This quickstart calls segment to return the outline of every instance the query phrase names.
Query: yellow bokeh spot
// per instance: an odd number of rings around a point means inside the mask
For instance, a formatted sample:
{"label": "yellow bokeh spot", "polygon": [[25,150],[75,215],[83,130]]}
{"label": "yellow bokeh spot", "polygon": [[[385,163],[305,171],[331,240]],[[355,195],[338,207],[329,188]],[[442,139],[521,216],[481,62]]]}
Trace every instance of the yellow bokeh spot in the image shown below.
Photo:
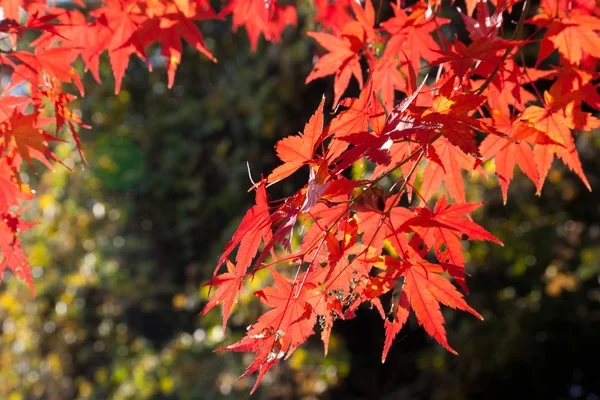
{"label": "yellow bokeh spot", "polygon": [[84,380],[79,385],[79,392],[80,396],[84,397],[88,397],[92,394],[92,390],[93,390],[92,386],[89,382]]}
{"label": "yellow bokeh spot", "polygon": [[110,158],[109,157],[104,155],[99,158],[98,162],[101,168],[102,168],[110,172],[115,172],[119,170],[119,168],[117,164]]}
{"label": "yellow bokeh spot", "polygon": [[298,348],[292,355],[288,363],[292,369],[297,370],[301,369],[302,366],[307,356],[307,354],[305,350]]}
{"label": "yellow bokeh spot", "polygon": [[172,298],[173,307],[177,309],[182,309],[185,307],[186,303],[186,296],[182,294],[177,294]]}
{"label": "yellow bokeh spot", "polygon": [[171,394],[172,393],[174,388],[174,384],[173,380],[170,376],[166,376],[162,378],[161,378],[159,383],[160,389],[163,393],[167,394]]}

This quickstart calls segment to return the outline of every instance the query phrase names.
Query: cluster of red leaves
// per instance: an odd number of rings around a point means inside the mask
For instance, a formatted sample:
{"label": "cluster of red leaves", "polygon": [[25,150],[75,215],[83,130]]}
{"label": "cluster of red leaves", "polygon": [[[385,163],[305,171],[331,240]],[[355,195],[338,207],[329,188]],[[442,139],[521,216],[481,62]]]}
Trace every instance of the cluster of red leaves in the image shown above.
{"label": "cluster of red leaves", "polygon": [[[223,329],[246,279],[252,279],[257,271],[267,268],[275,284],[254,293],[269,310],[260,317],[241,340],[220,350],[255,352],[255,357],[243,376],[258,372],[257,385],[272,365],[287,357],[319,327],[326,354],[333,321],[352,318],[360,304],[369,303],[381,313],[386,333],[382,362],[411,311],[427,332],[446,349],[455,354],[447,339],[440,304],[481,317],[464,299],[451,281],[468,294],[462,240],[483,240],[503,244],[469,217],[482,203],[467,203],[465,192],[465,173],[487,174],[480,164],[492,159],[505,202],[516,164],[533,181],[539,194],[555,156],[579,176],[588,188],[572,134],[600,127],[600,121],[584,108],[600,110],[597,87],[600,52],[600,10],[588,1],[542,1],[535,17],[528,19],[530,0],[466,1],[467,12],[459,11],[469,35],[468,42],[450,41],[440,34],[440,27],[451,21],[440,17],[441,1],[420,1],[408,8],[392,2],[393,17],[380,23],[371,0],[340,2],[316,1],[321,31],[308,33],[323,49],[306,82],[333,75],[334,89],[333,107],[340,110],[329,121],[324,112],[324,99],[302,133],[280,140],[274,148],[283,163],[256,186],[256,205],[248,211],[218,263],[213,279],[208,284],[214,292],[203,313],[220,304],[223,308]],[[265,188],[299,171],[308,172],[308,183],[291,197],[270,203]],[[372,173],[357,180],[348,179],[347,168],[366,159],[375,164]],[[503,19],[516,7],[522,9],[514,35],[504,38]],[[538,61],[529,67],[525,62],[524,48],[541,44]],[[358,98],[342,98],[353,77],[361,90]],[[557,49],[559,65],[541,70],[539,64]],[[436,75],[417,85],[418,73],[426,68]],[[391,293],[392,305],[386,308],[380,297]],[[543,95],[537,88],[540,80],[550,80]],[[401,103],[394,102],[400,91],[406,96]],[[403,176],[390,186],[390,176]],[[228,272],[218,273],[225,262]],[[527,26],[533,34],[523,37]]]}
{"label": "cluster of red leaves", "polygon": [[[196,23],[207,19],[222,19],[233,13],[234,29],[245,26],[254,48],[261,32],[268,40],[277,41],[286,25],[297,23],[294,7],[280,7],[276,1],[231,1],[218,13],[211,8],[208,0],[107,0],[96,2],[88,8],[84,1],[62,2],[63,8],[48,5],[45,0],[1,0],[3,18],[0,22],[0,33],[4,41],[0,44],[1,77],[9,79],[0,89],[0,220],[0,280],[5,269],[9,268],[34,290],[27,258],[22,250],[19,234],[33,225],[19,219],[19,201],[32,199],[32,191],[21,181],[19,172],[23,160],[34,169],[33,158],[52,169],[51,161],[59,161],[49,147],[50,142],[63,141],[57,137],[65,129],[70,132],[84,161],[78,134],[79,128],[90,128],[68,107],[78,96],[63,91],[63,84],[75,85],[79,96],[85,95],[80,75],[73,65],[79,59],[96,80],[100,83],[99,64],[101,55],[107,51],[115,78],[115,92],[118,93],[131,56],[135,54],[152,67],[146,51],[157,42],[165,59],[169,88],[173,85],[175,73],[182,57],[182,39],[209,58],[214,60]],[[24,43],[20,40],[26,31],[36,33],[37,37],[32,42]]]}
{"label": "cluster of red leaves", "polygon": [[[466,10],[458,10],[470,37],[466,42],[444,38],[440,28],[451,21],[439,15],[454,1],[420,0],[408,7],[402,2],[378,2],[377,11],[370,0],[313,0],[319,31],[307,33],[323,50],[306,82],[334,75],[334,108],[340,110],[332,118],[326,117],[324,98],[302,133],[280,140],[275,147],[282,164],[255,186],[257,204],[248,211],[219,260],[212,280],[206,284],[215,290],[203,312],[223,305],[223,329],[244,283],[262,269],[270,271],[274,284],[254,293],[268,309],[240,341],[221,350],[254,352],[256,356],[244,375],[258,371],[257,385],[270,367],[306,341],[318,324],[326,353],[333,321],[352,318],[360,304],[369,303],[381,313],[386,332],[382,361],[412,310],[423,328],[447,350],[454,352],[447,339],[440,304],[482,317],[466,303],[453,281],[468,294],[462,240],[501,242],[471,219],[470,213],[482,204],[466,202],[464,173],[486,173],[480,164],[492,159],[505,202],[516,164],[534,182],[539,195],[555,156],[580,177],[588,188],[572,135],[600,126],[589,110],[600,110],[600,97],[597,90],[600,49],[600,10],[593,0],[542,0],[538,10],[531,10],[531,0],[465,0]],[[0,276],[7,267],[33,286],[27,260],[20,246],[19,234],[32,225],[19,219],[19,202],[32,198],[32,192],[20,179],[19,171],[22,160],[33,166],[33,158],[50,167],[50,161],[58,161],[49,147],[63,127],[71,133],[81,152],[77,130],[87,127],[67,105],[78,97],[62,90],[64,84],[74,85],[83,96],[80,74],[72,66],[79,58],[99,83],[99,56],[108,51],[118,93],[130,57],[135,54],[152,66],[145,52],[157,42],[165,61],[170,88],[182,56],[182,39],[212,60],[196,22],[231,16],[234,30],[244,25],[254,50],[261,35],[271,41],[278,41],[285,26],[298,23],[294,5],[280,6],[276,0],[226,0],[218,13],[206,0],[101,0],[89,8],[80,0],[67,9],[48,6],[45,0],[1,0],[4,17],[0,22],[0,32],[6,40],[0,54],[3,75],[10,78],[0,93],[0,247],[2,254]],[[266,188],[301,170],[309,172],[306,185],[290,197],[274,202],[269,201]],[[374,163],[374,169],[360,179],[347,179],[348,168],[367,159]],[[514,33],[509,38],[503,31],[503,19],[516,9],[521,9]],[[361,90],[358,98],[342,98],[353,77]],[[528,46],[539,46],[538,60],[528,66],[524,52]],[[25,48],[18,48],[25,31],[38,31],[38,37]],[[392,17],[379,22],[381,7],[391,7]],[[557,55],[558,65],[543,63],[550,55]],[[385,307],[380,298],[391,294],[392,306]],[[537,88],[542,80],[549,89],[542,94]],[[417,78],[423,70],[431,71],[429,78]],[[27,20],[21,24],[20,12],[27,12]],[[525,26],[534,33],[524,38]],[[228,272],[218,272],[225,263]]]}

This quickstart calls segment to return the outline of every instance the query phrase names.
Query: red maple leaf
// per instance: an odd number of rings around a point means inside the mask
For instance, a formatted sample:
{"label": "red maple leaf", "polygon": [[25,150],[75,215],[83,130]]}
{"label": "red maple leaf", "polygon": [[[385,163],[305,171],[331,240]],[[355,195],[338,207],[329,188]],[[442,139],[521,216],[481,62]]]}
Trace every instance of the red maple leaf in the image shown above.
{"label": "red maple leaf", "polygon": [[437,17],[429,5],[423,1],[419,1],[418,3],[407,9],[411,13],[409,15],[401,8],[397,5],[392,5],[395,16],[380,24],[384,29],[392,35],[386,46],[391,48],[389,51],[393,54],[405,54],[414,69],[419,70],[421,66],[421,57],[427,61],[433,61],[437,56],[434,50],[439,50],[439,46],[433,38],[431,34],[442,25],[451,22],[448,19]]}
{"label": "red maple leaf", "polygon": [[224,251],[219,260],[213,276],[214,276],[233,250],[239,245],[236,257],[237,269],[242,270],[239,274],[243,275],[250,264],[258,249],[262,240],[268,243],[271,239],[271,218],[267,198],[265,181],[263,179],[256,189],[256,204],[247,211],[233,237],[227,244]]}
{"label": "red maple leaf", "polygon": [[[442,346],[452,353],[457,354],[448,343],[444,326],[444,319],[440,309],[440,303],[452,308],[467,311],[480,319],[484,319],[476,311],[467,305],[462,296],[448,280],[433,272],[428,272],[423,266],[415,266],[406,270],[403,289],[406,293],[411,307],[415,314],[420,325],[422,325],[428,334],[438,341]],[[388,332],[386,328],[386,347],[388,342],[392,340],[399,330],[399,326],[396,326]],[[401,317],[396,325],[406,318],[402,315],[407,311],[402,311]]]}
{"label": "red maple leaf", "polygon": [[[554,91],[554,95],[549,92],[544,92],[544,107],[530,106],[522,113],[521,119],[534,125],[536,129],[542,131],[551,139],[550,143],[539,143],[534,146],[534,151],[539,177],[538,193],[540,192],[550,168],[555,155],[566,165],[579,176],[590,191],[591,187],[584,174],[572,134],[570,129],[583,129],[587,130],[600,126],[600,122],[589,114],[577,110],[575,97],[581,96],[581,92],[574,92],[569,95],[563,95]],[[581,119],[586,120],[583,124]]]}
{"label": "red maple leaf", "polygon": [[600,19],[594,16],[585,13],[575,5],[573,9],[558,7],[554,1],[543,1],[540,7],[540,13],[527,21],[546,28],[547,30],[541,42],[537,65],[551,54],[556,49],[570,64],[579,65],[585,56],[600,58],[600,36],[597,31],[600,31]]}
{"label": "red maple leaf", "polygon": [[541,191],[541,184],[535,161],[535,156],[532,147],[533,143],[542,144],[556,144],[544,133],[535,129],[533,124],[525,122],[518,116],[511,120],[499,112],[495,112],[493,123],[494,127],[514,139],[514,141],[507,140],[498,136],[490,135],[485,138],[481,145],[481,150],[483,158],[487,160],[494,157],[495,167],[495,172],[498,177],[502,192],[504,201],[506,204],[508,193],[508,188],[513,178],[515,164],[519,167],[536,186]]}
{"label": "red maple leaf", "polygon": [[255,293],[263,303],[272,309],[264,314],[251,326],[243,339],[218,351],[224,350],[248,352],[255,352],[255,358],[240,378],[259,370],[256,383],[252,390],[254,392],[267,371],[284,356],[289,357],[298,346],[314,333],[313,329],[316,322],[316,315],[307,299],[307,295],[312,286],[308,284],[301,285],[302,276],[292,283],[286,279],[274,270],[270,269],[276,286],[266,288]]}
{"label": "red maple leaf", "polygon": [[350,23],[346,25],[342,34],[339,38],[330,34],[322,32],[308,32],[307,35],[313,38],[323,47],[330,52],[319,59],[306,79],[306,83],[330,75],[335,75],[334,82],[334,107],[337,105],[342,95],[345,91],[350,81],[351,76],[355,77],[362,89],[363,77],[360,62],[361,57],[360,52],[363,48],[366,37],[366,33],[360,25]]}
{"label": "red maple leaf", "polygon": [[35,114],[25,115],[15,110],[10,119],[8,124],[4,123],[0,124],[0,131],[7,145],[13,147],[20,155],[31,167],[35,171],[32,161],[34,158],[41,162],[51,170],[53,167],[49,160],[61,162],[52,152],[48,146],[48,142],[57,141],[63,141],[38,128],[39,122],[39,116]]}
{"label": "red maple leaf", "polygon": [[471,113],[486,100],[485,96],[473,94],[455,93],[452,87],[454,79],[450,79],[439,91],[438,95],[433,98],[433,103],[431,108],[426,108],[421,114],[416,116],[418,123],[426,125],[438,125],[440,133],[447,138],[449,142],[461,149],[464,153],[473,155],[478,158],[480,157],[479,149],[474,137],[475,135],[474,130],[480,131],[488,133],[498,134],[498,132],[490,128],[482,121],[469,115]]}
{"label": "red maple leaf", "polygon": [[288,25],[297,26],[297,17],[295,8],[291,6],[280,7],[276,0],[270,0],[265,2],[264,0],[233,0],[221,11],[220,16],[225,16],[229,14],[233,14],[233,26],[235,31],[241,26],[245,26],[247,32],[250,40],[252,50],[256,50],[260,35],[263,34],[266,40],[270,41],[279,42],[283,29]]}
{"label": "red maple leaf", "polygon": [[268,177],[267,181],[272,184],[285,178],[297,171],[302,166],[313,162],[314,154],[317,145],[322,139],[324,119],[323,110],[325,98],[323,98],[318,108],[304,128],[304,132],[298,135],[286,137],[278,142],[275,147],[278,157],[285,163],[274,169]]}
{"label": "red maple leaf", "polygon": [[232,307],[235,302],[242,287],[242,280],[245,276],[245,268],[237,268],[228,260],[226,260],[228,272],[215,276],[208,282],[204,284],[204,286],[217,287],[216,291],[204,308],[201,313],[205,314],[217,305],[223,305],[223,312],[222,331],[225,332],[225,328],[227,324],[228,318]]}
{"label": "red maple leaf", "polygon": [[[443,182],[448,193],[451,198],[460,203],[466,202],[466,198],[464,186],[464,180],[462,170],[471,172],[476,164],[476,160],[471,154],[466,154],[450,143],[448,139],[443,137],[436,140],[428,149],[427,157],[429,160],[423,171],[420,190],[421,197],[426,201],[430,199],[438,190]],[[485,175],[485,170],[478,166],[476,170]],[[501,138],[494,135],[489,135],[489,137]]]}
{"label": "red maple leaf", "polygon": [[484,203],[462,203],[448,204],[445,197],[441,197],[433,209],[417,207],[413,208],[417,216],[407,220],[402,227],[396,228],[399,232],[407,229],[416,232],[428,249],[433,249],[436,257],[444,268],[459,282],[465,291],[468,290],[464,284],[464,269],[465,259],[462,249],[461,239],[474,240],[487,240],[503,245],[500,241],[479,225],[467,218],[472,211],[479,207]]}
{"label": "red maple leaf", "polygon": [[22,249],[19,235],[38,223],[22,221],[19,217],[20,211],[18,212],[5,212],[0,215],[0,246],[2,257],[0,264],[0,281],[7,267],[18,277],[26,282],[35,297],[35,290],[27,257]]}

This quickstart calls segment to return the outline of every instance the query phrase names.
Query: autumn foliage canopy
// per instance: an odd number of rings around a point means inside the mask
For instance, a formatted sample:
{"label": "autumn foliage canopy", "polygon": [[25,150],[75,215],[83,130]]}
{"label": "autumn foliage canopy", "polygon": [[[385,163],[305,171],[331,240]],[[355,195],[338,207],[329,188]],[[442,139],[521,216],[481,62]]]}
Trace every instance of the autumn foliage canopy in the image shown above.
{"label": "autumn foliage canopy", "polygon": [[[272,366],[319,331],[326,350],[334,321],[353,318],[360,304],[367,303],[380,312],[386,333],[382,362],[411,312],[427,332],[448,351],[456,353],[447,340],[441,304],[483,318],[463,298],[468,293],[463,243],[474,239],[503,244],[469,216],[483,203],[467,203],[464,178],[473,173],[487,176],[482,164],[492,160],[501,191],[506,203],[516,165],[534,183],[539,195],[556,157],[589,188],[574,141],[578,132],[600,127],[592,112],[599,109],[600,8],[595,0],[504,0],[424,1],[318,0],[296,1],[258,0],[111,0],[49,4],[44,0],[2,0],[3,18],[0,23],[3,40],[0,56],[3,76],[0,99],[0,223],[1,275],[7,267],[35,290],[19,235],[34,224],[20,219],[21,209],[35,194],[19,177],[23,161],[34,168],[34,159],[51,168],[59,159],[52,153],[52,142],[73,139],[83,157],[78,130],[91,128],[68,105],[84,92],[81,74],[88,71],[100,83],[99,58],[107,51],[118,93],[131,56],[135,55],[152,67],[148,51],[159,48],[170,88],[174,84],[184,41],[215,62],[200,30],[205,20],[232,20],[233,30],[245,29],[254,50],[262,37],[277,43],[287,26],[298,26],[298,2],[312,10],[314,31],[305,33],[316,43],[315,61],[306,83],[325,78],[333,82],[333,99],[323,99],[301,133],[281,139],[274,147],[282,163],[251,187],[257,203],[248,211],[224,251],[208,284],[211,296],[202,313],[222,306],[223,328],[243,286],[260,270],[267,270],[273,282],[255,293],[267,310],[238,342],[219,350],[256,353],[244,375],[258,373],[257,385]],[[305,177],[307,183],[292,196],[276,200],[268,197],[267,189],[294,174]],[[449,11],[458,13],[468,35],[445,37]],[[359,179],[350,179],[349,169],[358,163],[370,165]],[[346,97],[348,87],[360,88],[358,97]],[[389,17],[381,21],[382,8]]]}

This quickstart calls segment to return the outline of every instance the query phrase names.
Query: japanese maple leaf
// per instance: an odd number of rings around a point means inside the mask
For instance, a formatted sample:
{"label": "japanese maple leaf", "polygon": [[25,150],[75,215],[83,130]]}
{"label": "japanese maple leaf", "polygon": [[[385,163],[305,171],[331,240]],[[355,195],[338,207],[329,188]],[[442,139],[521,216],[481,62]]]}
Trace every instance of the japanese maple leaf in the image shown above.
{"label": "japanese maple leaf", "polygon": [[31,105],[31,98],[27,96],[21,96],[5,95],[0,97],[0,120],[4,121],[6,119],[10,118],[13,113],[15,109],[21,110],[25,110],[30,103]]}
{"label": "japanese maple leaf", "polygon": [[535,156],[532,147],[532,143],[545,144],[556,144],[542,132],[534,128],[534,125],[521,121],[520,117],[516,117],[511,120],[499,112],[493,113],[494,119],[494,127],[500,131],[515,139],[515,141],[510,141],[500,137],[492,135],[488,135],[481,144],[481,150],[483,158],[487,160],[494,157],[495,165],[495,172],[498,177],[502,192],[505,204],[507,200],[508,187],[513,178],[514,170],[516,164],[536,186],[540,190],[540,181],[535,160]]}
{"label": "japanese maple leaf", "polygon": [[334,1],[326,0],[315,0],[314,3],[317,13],[315,20],[323,26],[324,30],[331,31],[337,36],[341,34],[344,26],[349,22],[353,21],[351,14],[350,15],[351,3],[355,0],[338,0]]}
{"label": "japanese maple leaf", "polygon": [[390,328],[386,328],[386,346],[384,350],[384,356],[393,338],[401,328],[401,323],[406,322],[406,300],[410,303],[410,307],[414,311],[419,323],[425,330],[431,336],[450,352],[457,354],[448,343],[444,326],[444,319],[440,309],[440,303],[452,308],[466,311],[480,319],[484,319],[464,301],[463,297],[450,282],[438,274],[429,272],[420,266],[415,266],[406,270],[403,291],[406,291],[407,299],[402,299],[404,303],[399,304],[401,312],[397,322],[395,321]]}
{"label": "japanese maple leaf", "polygon": [[[425,136],[436,128],[440,128],[441,124],[421,123],[416,123],[414,118],[404,113],[417,96],[423,85],[423,83],[414,93],[406,98],[385,117],[385,111],[379,102],[375,99],[369,117],[369,126],[372,132],[358,132],[338,137],[339,140],[353,144],[353,148],[347,151],[339,158],[334,173],[344,170],[364,156],[379,165],[389,165],[393,158],[391,151],[395,140],[403,140],[413,136],[419,136],[423,141]],[[377,174],[382,173],[376,169]],[[397,156],[398,151],[394,149]]]}
{"label": "japanese maple leaf", "polygon": [[415,70],[419,70],[421,67],[420,62],[421,58],[430,61],[434,60],[438,55],[434,51],[439,49],[439,46],[434,40],[431,34],[442,25],[451,21],[447,19],[436,17],[430,7],[423,1],[421,1],[408,9],[412,12],[409,15],[397,5],[392,5],[395,16],[380,24],[384,29],[392,35],[386,46],[390,48],[390,53],[400,54],[404,53]]}
{"label": "japanese maple leaf", "polygon": [[36,127],[38,124],[38,115],[35,114],[25,115],[15,111],[11,117],[9,127],[3,124],[2,129],[2,133],[8,145],[14,147],[19,153],[22,158],[35,170],[32,161],[34,158],[46,165],[49,169],[53,169],[52,165],[49,161],[49,159],[57,162],[61,162],[52,152],[48,146],[48,142],[61,140]]}
{"label": "japanese maple leaf", "polygon": [[584,70],[574,67],[568,63],[559,67],[554,67],[554,71],[545,71],[547,75],[542,78],[547,79],[557,78],[552,87],[551,92],[556,93],[555,97],[569,97],[567,101],[573,101],[579,109],[582,101],[595,109],[600,109],[600,94],[594,82],[596,76],[593,70]]}
{"label": "japanese maple leaf", "polygon": [[480,105],[486,100],[485,96],[470,94],[453,94],[449,91],[442,88],[439,93],[433,100],[433,104],[431,109],[426,109],[421,115],[419,120],[425,123],[436,124],[442,125],[440,132],[447,138],[449,142],[461,149],[464,153],[472,155],[476,157],[480,156],[478,147],[474,137],[473,129],[490,133],[490,129],[478,119],[467,115]]}
{"label": "japanese maple leaf", "polygon": [[[544,92],[545,107],[531,106],[527,107],[521,116],[521,120],[527,121],[535,126],[535,128],[545,133],[551,140],[553,144],[537,144],[533,147],[539,176],[538,194],[540,192],[550,168],[555,155],[566,165],[579,176],[589,190],[592,190],[584,174],[572,134],[570,129],[589,129],[600,126],[599,121],[587,113],[582,113],[575,108],[574,99],[568,95],[557,97],[558,93],[553,95],[549,92]],[[583,127],[578,119],[584,116],[590,121]]]}
{"label": "japanese maple leaf", "polygon": [[20,200],[29,200],[33,197],[32,193],[28,190],[26,185],[21,184],[17,168],[21,165],[20,157],[16,156],[14,160],[10,160],[10,157],[4,157],[0,158],[0,210],[8,210],[9,208],[18,204]]}
{"label": "japanese maple leaf", "polygon": [[392,46],[388,46],[384,51],[383,56],[377,60],[373,73],[373,89],[376,93],[380,93],[382,102],[386,110],[391,110],[394,105],[394,94],[395,90],[402,90],[404,81],[405,81],[399,69],[402,60]]}
{"label": "japanese maple leaf", "polygon": [[190,45],[213,61],[217,61],[206,47],[203,36],[193,21],[217,18],[215,13],[207,2],[180,2],[159,2],[153,7],[148,7],[145,11],[149,18],[142,25],[136,33],[146,43],[152,43],[157,39],[161,46],[161,52],[167,59],[168,85],[170,89],[173,85],[176,70],[181,61],[182,51],[181,38],[185,39]]}
{"label": "japanese maple leaf", "polygon": [[[40,91],[42,95],[49,99],[54,106],[55,117],[56,121],[56,131],[58,132],[66,124],[76,144],[80,156],[83,161],[86,161],[82,148],[78,133],[75,126],[76,125],[86,129],[90,129],[90,127],[82,122],[79,116],[71,111],[67,106],[67,104],[76,99],[76,96],[62,92],[60,85],[58,82],[50,80],[46,85],[48,88]],[[38,99],[34,99],[37,101],[42,101]]]}
{"label": "japanese maple leaf", "polygon": [[437,50],[437,52],[443,56],[432,61],[430,65],[438,65],[447,63],[455,74],[461,81],[473,71],[471,69],[475,63],[487,64],[487,68],[493,69],[497,67],[502,67],[504,63],[502,55],[505,49],[524,45],[528,41],[516,41],[504,40],[496,36],[487,36],[476,39],[467,46],[457,40],[452,50]]}
{"label": "japanese maple leaf", "polygon": [[[356,214],[359,221],[358,231],[362,234],[362,241],[364,245],[372,247],[375,255],[379,255],[383,250],[384,240],[392,238],[392,243],[400,254],[404,251],[402,248],[407,242],[406,237],[401,237],[401,233],[392,232],[394,229],[398,229],[408,220],[415,215],[405,207],[393,207],[389,216],[385,219],[382,211],[363,211]],[[384,208],[386,211],[391,206],[394,199],[390,198],[386,200]]]}
{"label": "japanese maple leaf", "polygon": [[144,50],[144,44],[141,38],[136,34],[139,28],[144,19],[140,20],[140,16],[135,14],[135,10],[136,5],[130,2],[127,3],[116,0],[107,0],[107,6],[90,12],[96,19],[95,28],[99,36],[103,41],[97,45],[99,50],[108,49],[109,57],[115,81],[115,95],[120,92],[122,79],[128,66],[130,57],[134,54],[147,61]]}
{"label": "japanese maple leaf", "polygon": [[[510,108],[511,106],[521,111],[525,108],[525,104],[537,99],[532,93],[525,89],[525,83],[530,83],[537,78],[531,76],[532,69],[526,69],[519,66],[514,59],[509,57],[504,63],[502,68],[494,75],[490,85],[484,93],[488,100],[488,106],[501,112],[506,115],[511,115]],[[494,65],[487,63],[480,63],[472,73],[485,79],[491,75],[495,69]],[[484,80],[479,80],[477,86],[481,85]]]}
{"label": "japanese maple leaf", "polygon": [[353,75],[356,79],[362,89],[363,79],[359,53],[363,46],[366,35],[363,28],[351,23],[347,24],[341,37],[337,37],[327,33],[321,32],[308,32],[307,35],[315,39],[320,45],[326,49],[329,53],[320,58],[318,62],[314,65],[313,69],[306,79],[306,83],[330,75],[335,75],[334,82],[334,107],[337,105],[342,95],[345,91]]}
{"label": "japanese maple leaf", "polygon": [[365,35],[365,41],[368,43],[372,43],[375,39],[375,32],[374,28],[375,20],[375,11],[371,0],[364,0],[364,7],[365,8],[361,7],[361,3],[354,1],[351,2],[351,7],[355,17],[359,25],[364,29]]}
{"label": "japanese maple leaf", "polygon": [[362,90],[358,98],[345,98],[338,104],[345,108],[334,117],[327,130],[327,136],[334,135],[327,148],[326,157],[330,162],[334,160],[345,151],[349,143],[339,139],[358,132],[366,132],[369,128],[369,122],[385,116],[384,111],[376,98],[373,88],[372,80],[369,80]]}
{"label": "japanese maple leaf", "polygon": [[72,64],[78,56],[78,53],[69,47],[52,47],[54,48],[44,49],[36,48],[35,53],[20,51],[10,54],[7,56],[21,63],[14,68],[10,84],[6,89],[9,90],[23,82],[29,82],[32,86],[32,90],[36,90],[40,86],[46,86],[42,72],[62,82],[75,84],[83,96],[84,92],[83,86],[80,77],[72,66]]}
{"label": "japanese maple leaf", "polygon": [[84,14],[76,10],[68,10],[57,16],[58,23],[54,25],[54,32],[44,32],[37,39],[32,42],[32,46],[42,49],[46,49],[54,47],[58,43],[64,46],[68,44],[71,50],[75,54],[80,54],[85,64],[86,71],[90,71],[95,80],[99,83],[101,82],[99,71],[99,66],[100,56],[112,39],[112,33],[103,22],[104,17],[89,22]]}
{"label": "japanese maple leaf", "polygon": [[248,210],[232,238],[227,244],[224,251],[219,260],[213,276],[214,277],[222,264],[226,261],[230,253],[239,245],[236,257],[236,263],[237,275],[243,275],[246,271],[257,251],[262,240],[266,243],[271,240],[271,219],[266,191],[266,181],[261,181],[256,190],[256,204]]}
{"label": "japanese maple leaf", "polygon": [[3,212],[0,216],[0,250],[2,257],[0,264],[0,281],[7,267],[19,278],[24,280],[28,285],[35,297],[35,290],[28,260],[22,248],[19,235],[38,223],[26,222],[19,218],[20,211],[18,212]]}
{"label": "japanese maple leaf", "polygon": [[305,125],[304,132],[298,135],[286,137],[278,142],[275,147],[278,157],[285,163],[274,169],[266,180],[271,184],[277,182],[291,175],[304,165],[312,163],[316,146],[322,138],[324,121],[323,108],[325,99],[323,98],[318,108],[307,124]]}
{"label": "japanese maple leaf", "polygon": [[1,4],[3,11],[3,17],[7,19],[11,19],[17,22],[21,21],[20,20],[20,12],[19,8],[23,8],[24,10],[28,12],[36,7],[36,6],[46,4],[46,0],[2,0]]}
{"label": "japanese maple leaf", "polygon": [[255,358],[240,378],[259,370],[256,383],[251,392],[254,392],[267,371],[278,361],[285,356],[289,357],[298,346],[314,333],[313,329],[317,319],[313,309],[307,299],[307,293],[315,287],[307,282],[302,285],[302,276],[292,283],[271,268],[271,273],[275,282],[276,286],[266,288],[255,293],[264,304],[272,309],[261,316],[255,324],[250,327],[245,337],[236,343],[218,350],[226,350],[246,352],[255,352]]}
{"label": "japanese maple leaf", "polygon": [[[428,162],[423,171],[422,178],[422,183],[419,192],[424,200],[428,200],[436,193],[443,181],[447,191],[451,198],[460,203],[466,202],[464,186],[464,180],[461,169],[472,172],[477,160],[470,154],[466,154],[450,143],[448,139],[443,137],[436,140],[430,147],[428,153]],[[477,171],[484,174],[486,173],[481,167],[477,167]]]}
{"label": "japanese maple leaf", "polygon": [[[502,24],[503,20],[502,13],[505,11],[506,1],[501,1],[502,4],[497,6],[491,17],[487,0],[466,0],[467,10],[467,14],[464,14],[461,9],[457,7],[462,18],[466,28],[469,32],[470,37],[473,41],[486,36],[497,36],[498,31]],[[477,8],[477,18],[472,18],[472,16],[476,6]]]}
{"label": "japanese maple leaf", "polygon": [[392,322],[386,318],[384,322],[385,334],[386,338],[382,355],[382,363],[385,362],[390,348],[395,338],[408,319],[410,312],[410,302],[406,293],[403,289],[400,294],[398,302],[395,305],[395,310]]}
{"label": "japanese maple leaf", "polygon": [[247,32],[250,40],[252,50],[256,50],[260,35],[263,34],[266,40],[271,41],[278,42],[286,25],[297,26],[297,17],[295,8],[291,6],[281,7],[276,0],[233,0],[221,11],[220,16],[225,16],[229,14],[233,14],[233,26],[235,31],[241,26],[245,26]]}
{"label": "japanese maple leaf", "polygon": [[40,15],[36,12],[30,14],[25,25],[21,25],[16,21],[12,19],[4,19],[0,21],[0,32],[9,35],[11,42],[13,51],[17,51],[17,41],[22,38],[24,33],[32,29],[37,29],[51,33],[53,35],[59,35],[59,34],[55,27],[56,26],[50,22],[52,21],[60,16],[60,9],[55,9],[56,14]]}
{"label": "japanese maple leaf", "polygon": [[594,16],[583,13],[578,9],[572,9],[558,8],[554,2],[543,2],[539,9],[541,13],[527,21],[548,29],[541,42],[537,65],[546,58],[556,49],[570,64],[579,65],[585,55],[598,59],[600,52],[600,36],[597,31],[600,31],[600,19]]}
{"label": "japanese maple leaf", "polygon": [[[413,209],[417,216],[407,220],[404,225],[413,229],[419,234],[427,248],[433,249],[438,260],[449,272],[456,271],[459,275],[451,275],[459,279],[463,279],[460,271],[464,269],[465,259],[462,249],[461,239],[466,238],[470,240],[487,240],[503,245],[500,241],[483,228],[467,218],[472,211],[479,207],[484,203],[464,203],[448,204],[446,198],[442,197],[437,202],[434,209],[415,207]],[[396,229],[402,231],[403,227]]]}
{"label": "japanese maple leaf", "polygon": [[216,291],[204,308],[201,313],[205,314],[216,306],[222,304],[223,308],[223,312],[222,331],[225,332],[225,328],[227,324],[228,318],[232,307],[235,302],[242,287],[242,280],[245,276],[246,268],[237,268],[228,260],[226,260],[227,266],[227,272],[216,276],[208,282],[204,284],[204,286],[217,287]]}
{"label": "japanese maple leaf", "polygon": [[321,285],[314,288],[308,292],[307,299],[308,302],[319,317],[319,323],[321,330],[321,336],[324,346],[324,355],[326,356],[328,352],[329,341],[334,320],[339,318],[343,318],[342,304],[336,295],[328,295],[328,292],[333,294]]}

